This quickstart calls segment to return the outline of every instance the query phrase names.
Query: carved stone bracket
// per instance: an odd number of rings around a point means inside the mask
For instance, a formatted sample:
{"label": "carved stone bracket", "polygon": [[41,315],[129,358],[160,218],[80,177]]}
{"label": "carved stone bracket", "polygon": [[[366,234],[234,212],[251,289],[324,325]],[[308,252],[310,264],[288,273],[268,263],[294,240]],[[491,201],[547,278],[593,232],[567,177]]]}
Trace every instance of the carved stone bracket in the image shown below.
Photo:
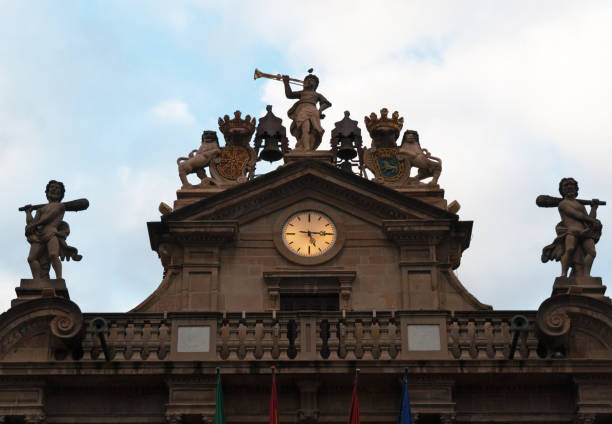
{"label": "carved stone bracket", "polygon": [[347,310],[352,310],[352,286],[356,276],[356,272],[352,271],[333,269],[303,270],[282,270],[266,271],[263,273],[264,279],[268,288],[269,302],[269,310],[280,310],[280,297],[282,293],[293,294],[323,294],[336,293],[339,295],[340,309]]}
{"label": "carved stone bracket", "polygon": [[166,419],[169,424],[177,424],[182,422],[182,415],[199,415],[203,418],[203,422],[207,422],[214,416],[215,408],[216,380],[214,375],[207,375],[199,377],[183,377],[169,378],[166,382],[169,389],[168,402],[166,406]]}
{"label": "carved stone bracket", "polygon": [[594,414],[586,414],[580,413],[576,415],[575,424],[592,424],[594,423],[596,419],[596,415]]}
{"label": "carved stone bracket", "polygon": [[383,230],[389,239],[401,245],[427,242],[435,245],[441,238],[450,233],[451,229],[451,221],[433,220],[426,221],[422,220],[388,220],[383,222]]}
{"label": "carved stone bracket", "polygon": [[187,221],[185,222],[169,222],[168,225],[169,232],[174,239],[181,243],[226,244],[232,242],[238,233],[238,223],[231,221]]}
{"label": "carved stone bracket", "polygon": [[27,424],[44,424],[47,417],[43,414],[34,414],[32,415],[26,415],[23,421]]}
{"label": "carved stone bracket", "polygon": [[166,420],[167,424],[178,424],[182,423],[182,415],[180,414],[166,414]]}
{"label": "carved stone bracket", "polygon": [[542,303],[537,311],[536,322],[537,331],[541,342],[547,348],[548,354],[557,355],[556,357],[581,358],[612,358],[612,306],[609,302],[591,297],[580,295],[563,294],[553,296]]}
{"label": "carved stone bracket", "polygon": [[[28,346],[27,352],[29,360],[49,360],[49,353],[62,351],[64,355],[71,351],[76,355],[80,350],[80,343],[84,335],[83,318],[80,309],[74,302],[60,297],[51,297],[32,300],[18,304],[7,311],[0,319],[0,360],[10,360],[11,355],[20,355],[20,346],[25,345],[35,336],[39,343],[35,346]],[[45,338],[40,338],[41,333],[46,334]]]}
{"label": "carved stone bracket", "polygon": [[319,412],[317,401],[317,394],[320,383],[315,379],[305,379],[307,378],[296,381],[300,392],[300,408],[297,412],[297,422],[303,424],[315,424],[319,422],[320,410]]}
{"label": "carved stone bracket", "polygon": [[39,423],[41,424],[45,422],[44,407],[44,380],[35,378],[4,378],[0,380],[0,423],[13,422],[5,419],[10,416],[21,416],[25,418],[25,423]]}
{"label": "carved stone bracket", "polygon": [[240,227],[236,221],[222,221],[202,220],[200,221],[193,221],[149,222],[148,227],[151,245],[152,249],[157,251],[161,243],[173,243],[182,245],[186,244],[195,243],[207,245],[223,245],[233,242],[236,238]]}
{"label": "carved stone bracket", "polygon": [[454,424],[456,421],[456,415],[454,414],[441,414],[440,417],[440,423],[443,424]]}

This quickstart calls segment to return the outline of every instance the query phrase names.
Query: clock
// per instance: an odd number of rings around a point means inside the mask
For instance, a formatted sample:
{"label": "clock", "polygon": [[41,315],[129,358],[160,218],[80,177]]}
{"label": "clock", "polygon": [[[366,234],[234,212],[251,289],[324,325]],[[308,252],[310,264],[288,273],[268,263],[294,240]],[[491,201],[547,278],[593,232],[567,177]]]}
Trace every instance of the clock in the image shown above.
{"label": "clock", "polygon": [[284,246],[293,254],[303,257],[317,257],[325,254],[334,247],[338,239],[337,228],[333,221],[325,214],[319,211],[313,210],[306,210],[295,213],[288,218],[283,225],[281,235]]}

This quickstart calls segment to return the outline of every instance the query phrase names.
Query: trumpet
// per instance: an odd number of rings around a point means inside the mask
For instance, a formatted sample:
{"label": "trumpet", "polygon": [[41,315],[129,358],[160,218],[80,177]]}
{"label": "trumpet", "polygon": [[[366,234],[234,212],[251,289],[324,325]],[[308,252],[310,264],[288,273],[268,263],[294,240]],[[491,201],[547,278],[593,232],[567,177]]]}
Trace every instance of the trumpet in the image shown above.
{"label": "trumpet", "polygon": [[[254,79],[257,79],[262,77],[280,81],[282,81],[282,76],[279,74],[273,75],[275,74],[268,74],[260,71],[256,68],[254,72]],[[302,80],[295,79],[293,78],[289,78],[289,83],[290,83],[301,86],[304,84]]]}

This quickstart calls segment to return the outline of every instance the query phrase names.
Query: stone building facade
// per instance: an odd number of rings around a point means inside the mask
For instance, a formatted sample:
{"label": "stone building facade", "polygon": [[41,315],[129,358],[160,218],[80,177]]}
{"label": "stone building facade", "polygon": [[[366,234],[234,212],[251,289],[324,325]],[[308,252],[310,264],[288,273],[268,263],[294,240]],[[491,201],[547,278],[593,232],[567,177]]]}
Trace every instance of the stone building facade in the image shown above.
{"label": "stone building facade", "polygon": [[[401,129],[398,118],[381,113],[378,127],[365,121],[374,142],[364,150],[353,136],[362,164],[369,161],[375,180],[338,168],[340,145],[332,143],[332,151],[283,151],[284,166],[257,178],[249,174],[258,153],[257,140],[250,140],[256,127],[250,117],[219,120],[227,144],[208,165],[216,170],[200,184],[180,188],[174,208],[162,204],[160,221],[147,223],[152,249],[158,253],[165,271],[160,286],[131,312],[96,314],[84,313],[69,298],[61,280],[22,280],[12,307],[0,316],[0,423],[212,423],[215,409],[216,366],[221,366],[227,421],[233,424],[267,422],[272,365],[277,369],[280,423],[346,423],[355,369],[360,368],[359,393],[362,423],[396,422],[403,370],[407,367],[412,412],[416,423],[612,423],[612,306],[601,290],[592,293],[576,284],[555,292],[537,311],[496,311],[476,299],[461,283],[454,272],[470,242],[472,222],[459,220],[457,202],[447,203],[438,184],[424,184],[406,174],[415,163],[405,162],[397,144],[385,145],[384,128]],[[290,224],[299,217],[309,221],[311,214],[322,218],[334,231],[304,226],[305,246],[318,250],[327,234],[334,237],[320,254],[301,254],[292,246]],[[387,173],[375,164],[393,167]],[[240,159],[238,169],[226,167]]]}

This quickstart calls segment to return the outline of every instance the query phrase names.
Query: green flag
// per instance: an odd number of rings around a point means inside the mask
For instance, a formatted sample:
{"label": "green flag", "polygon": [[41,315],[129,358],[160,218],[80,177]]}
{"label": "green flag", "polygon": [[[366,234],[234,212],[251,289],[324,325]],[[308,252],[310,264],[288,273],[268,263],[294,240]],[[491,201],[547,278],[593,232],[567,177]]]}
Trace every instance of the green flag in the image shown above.
{"label": "green flag", "polygon": [[224,409],[223,399],[223,395],[221,382],[220,369],[219,367],[216,368],[217,376],[216,401],[214,424],[226,424]]}

